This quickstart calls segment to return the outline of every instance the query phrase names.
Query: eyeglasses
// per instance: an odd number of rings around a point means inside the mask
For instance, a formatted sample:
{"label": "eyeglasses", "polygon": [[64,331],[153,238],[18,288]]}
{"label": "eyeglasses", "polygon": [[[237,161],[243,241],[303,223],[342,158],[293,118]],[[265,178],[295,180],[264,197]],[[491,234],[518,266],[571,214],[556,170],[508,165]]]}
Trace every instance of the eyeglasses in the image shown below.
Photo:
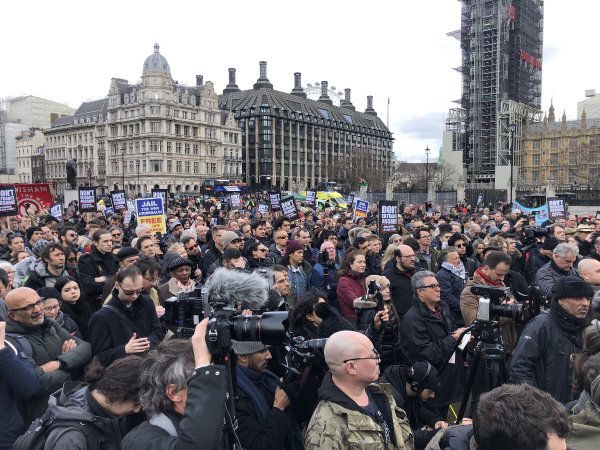
{"label": "eyeglasses", "polygon": [[191,251],[197,249],[198,247],[199,246],[195,245],[191,247],[186,247],[186,250]]}
{"label": "eyeglasses", "polygon": [[374,354],[374,356],[368,357],[361,357],[351,358],[344,360],[343,361],[344,364],[350,361],[359,360],[379,360],[382,358],[381,357],[378,351],[374,348],[372,350]]}
{"label": "eyeglasses", "polygon": [[26,312],[32,312],[34,308],[39,307],[41,308],[44,300],[44,298],[40,298],[34,303],[33,303],[21,308],[10,309],[9,312],[17,312],[21,311]]}
{"label": "eyeglasses", "polygon": [[121,233],[114,233],[110,235],[112,235],[112,237],[117,237],[121,236]]}
{"label": "eyeglasses", "polygon": [[126,290],[122,289],[123,294],[127,296],[140,295],[143,291],[143,289],[135,290]]}
{"label": "eyeglasses", "polygon": [[288,239],[288,237],[286,236],[281,236],[274,238],[278,240],[283,239]]}
{"label": "eyeglasses", "polygon": [[435,283],[433,284],[417,287],[417,289],[424,289],[431,288],[435,290],[439,289],[441,288],[440,284]]}
{"label": "eyeglasses", "polygon": [[151,278],[143,277],[143,279],[152,284],[154,284],[158,283],[159,279],[160,278]]}
{"label": "eyeglasses", "polygon": [[410,255],[400,255],[401,258],[407,258],[411,259],[416,257],[416,255],[414,254]]}
{"label": "eyeglasses", "polygon": [[43,307],[44,312],[51,312],[55,310],[59,310],[60,309],[60,305],[58,303],[57,305],[51,306],[44,306],[44,309]]}
{"label": "eyeglasses", "polygon": [[66,261],[69,262],[78,262],[78,260],[75,256],[75,258],[67,258]]}
{"label": "eyeglasses", "polygon": [[269,250],[267,249],[257,249],[257,251],[263,252],[267,252]]}

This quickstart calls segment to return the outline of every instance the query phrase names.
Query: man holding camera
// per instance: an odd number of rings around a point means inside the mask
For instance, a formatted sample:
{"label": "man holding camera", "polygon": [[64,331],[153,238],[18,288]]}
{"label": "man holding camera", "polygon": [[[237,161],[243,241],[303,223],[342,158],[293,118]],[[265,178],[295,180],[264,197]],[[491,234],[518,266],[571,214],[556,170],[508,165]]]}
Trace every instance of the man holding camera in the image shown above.
{"label": "man holding camera", "polygon": [[315,264],[311,273],[310,286],[326,293],[329,301],[336,301],[337,277],[337,272],[339,269],[339,264],[335,262],[337,254],[335,244],[327,240],[322,243],[317,264]]}
{"label": "man holding camera", "polygon": [[290,399],[285,391],[279,385],[278,377],[273,373],[267,370],[267,365],[272,356],[267,346],[258,341],[248,341],[244,342],[232,340],[232,347],[237,357],[237,379],[238,397],[236,401],[236,414],[239,424],[237,433],[243,448],[247,450],[270,449],[302,449],[301,436],[293,417],[287,410],[291,403]]}
{"label": "man holding camera", "polygon": [[211,355],[207,347],[205,337],[209,319],[205,319],[196,327],[195,332],[190,341],[176,339],[162,344],[145,359],[142,369],[140,396],[140,402],[148,419],[125,436],[122,442],[122,450],[136,450],[141,448],[149,450],[160,450],[176,448],[180,450],[195,450],[199,448],[210,450],[222,449],[222,436],[227,390],[227,378],[225,366],[211,365]]}
{"label": "man holding camera", "polygon": [[537,316],[527,324],[518,342],[510,369],[510,376],[514,383],[526,383],[539,388],[551,394],[554,398],[562,403],[568,403],[571,399],[572,366],[570,360],[571,354],[581,351],[581,333],[587,324],[586,317],[594,293],[592,287],[578,276],[569,275],[557,280],[554,285],[552,302],[549,311]]}

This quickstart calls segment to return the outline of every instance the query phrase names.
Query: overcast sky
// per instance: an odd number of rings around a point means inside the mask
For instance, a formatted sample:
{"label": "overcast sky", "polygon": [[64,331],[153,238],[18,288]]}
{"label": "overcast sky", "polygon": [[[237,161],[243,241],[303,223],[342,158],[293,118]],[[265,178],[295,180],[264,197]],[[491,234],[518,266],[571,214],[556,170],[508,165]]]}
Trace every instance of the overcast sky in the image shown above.
{"label": "overcast sky", "polygon": [[[358,110],[365,111],[367,95],[374,95],[374,108],[385,123],[387,100],[390,96],[389,126],[395,137],[394,149],[399,160],[420,161],[425,159],[424,150],[428,144],[434,157],[441,144],[444,118],[461,94],[460,75],[452,69],[461,63],[459,41],[445,34],[460,27],[460,1],[453,0],[340,1],[336,0],[272,1],[233,0],[223,1],[113,1],[94,2],[20,0],[2,2],[3,42],[1,46],[0,98],[31,94],[66,103],[75,108],[83,101],[101,98],[107,95],[111,77],[126,78],[130,83],[140,80],[144,59],[152,53],[155,41],[169,62],[174,79],[181,83],[195,84],[195,74],[202,74],[205,81],[212,80],[219,94],[228,82],[228,67],[237,68],[237,84],[242,89],[250,89],[258,77],[260,60],[268,61],[268,78],[277,90],[292,91],[294,72],[301,71],[303,84],[326,80],[338,90],[352,88],[352,101]],[[569,119],[575,119],[577,101],[583,100],[585,89],[600,88],[600,60],[590,44],[594,41],[600,4],[599,0],[546,0],[544,21],[543,108],[547,110],[552,97],[559,118],[565,108]]]}

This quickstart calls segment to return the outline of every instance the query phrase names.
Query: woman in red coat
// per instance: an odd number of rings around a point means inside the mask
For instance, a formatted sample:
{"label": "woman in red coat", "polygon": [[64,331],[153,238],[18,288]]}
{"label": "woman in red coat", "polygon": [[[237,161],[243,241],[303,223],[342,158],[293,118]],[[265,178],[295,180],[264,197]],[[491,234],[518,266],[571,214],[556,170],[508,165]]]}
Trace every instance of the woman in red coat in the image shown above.
{"label": "woman in red coat", "polygon": [[352,324],[356,324],[357,318],[353,303],[356,298],[366,295],[366,289],[364,280],[365,276],[366,264],[365,252],[360,250],[354,250],[347,253],[342,261],[340,269],[338,273],[337,298],[339,302],[342,316],[351,322]]}

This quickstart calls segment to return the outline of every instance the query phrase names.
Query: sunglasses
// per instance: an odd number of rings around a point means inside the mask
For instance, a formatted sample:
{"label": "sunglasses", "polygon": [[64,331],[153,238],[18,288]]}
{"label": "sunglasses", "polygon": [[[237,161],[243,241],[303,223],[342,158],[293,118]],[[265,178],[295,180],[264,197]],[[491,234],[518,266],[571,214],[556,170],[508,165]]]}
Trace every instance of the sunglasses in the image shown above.
{"label": "sunglasses", "polygon": [[140,295],[143,291],[143,289],[135,290],[126,290],[122,289],[124,295],[131,296],[136,295]]}

